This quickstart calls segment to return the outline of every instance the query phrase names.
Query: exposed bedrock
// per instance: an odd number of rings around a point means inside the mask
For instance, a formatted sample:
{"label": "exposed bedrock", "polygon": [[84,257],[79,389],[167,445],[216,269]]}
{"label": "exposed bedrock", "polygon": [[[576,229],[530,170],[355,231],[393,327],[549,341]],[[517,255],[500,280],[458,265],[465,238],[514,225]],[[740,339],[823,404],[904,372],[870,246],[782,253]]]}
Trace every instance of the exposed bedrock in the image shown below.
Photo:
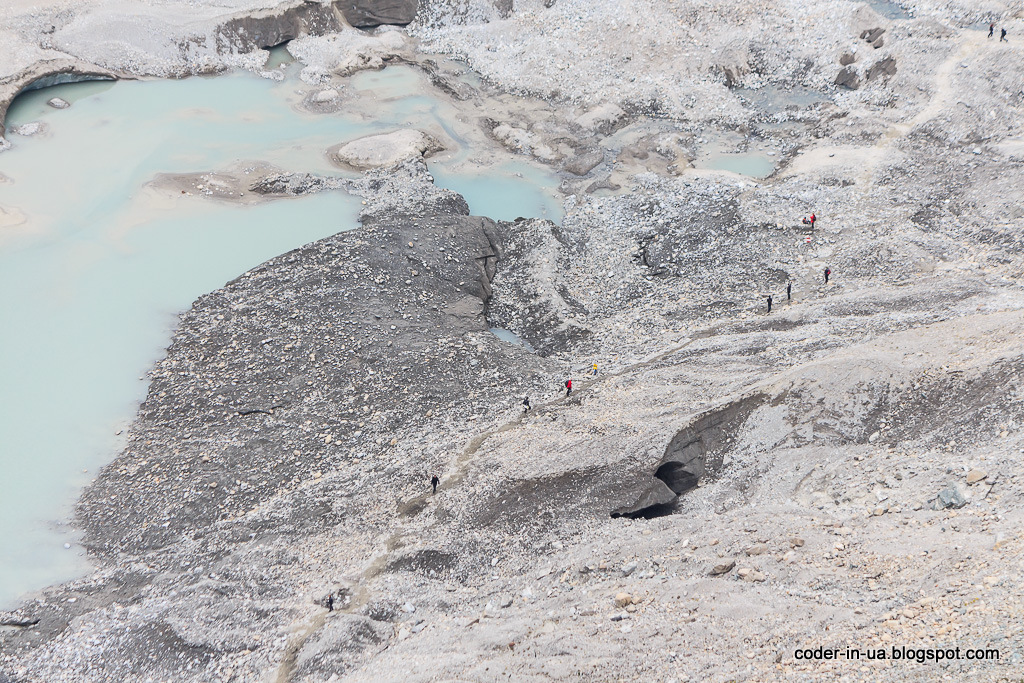
{"label": "exposed bedrock", "polygon": [[222,52],[247,52],[251,50],[272,47],[305,35],[318,36],[341,30],[344,26],[335,8],[342,3],[326,4],[302,1],[287,4],[275,9],[252,13],[230,19],[216,28],[216,47]]}
{"label": "exposed bedrock", "polygon": [[416,15],[418,7],[418,0],[339,0],[336,4],[340,8],[349,24],[358,28],[369,28],[381,25],[405,25],[410,23]]}

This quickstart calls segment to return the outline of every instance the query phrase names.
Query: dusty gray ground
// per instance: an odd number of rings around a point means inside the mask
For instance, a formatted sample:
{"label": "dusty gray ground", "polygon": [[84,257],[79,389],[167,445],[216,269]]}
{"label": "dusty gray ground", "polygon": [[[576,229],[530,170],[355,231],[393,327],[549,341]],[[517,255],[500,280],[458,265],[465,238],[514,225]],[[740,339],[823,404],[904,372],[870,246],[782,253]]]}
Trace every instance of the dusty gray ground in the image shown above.
{"label": "dusty gray ground", "polygon": [[[5,619],[34,624],[0,630],[0,681],[390,681],[594,680],[605,681],[1019,680],[1024,669],[1022,420],[1021,155],[1020,3],[908,2],[916,18],[889,20],[854,2],[555,3],[425,3],[408,32],[341,33],[295,41],[307,83],[327,89],[353,71],[399,58],[419,63],[482,146],[498,145],[562,170],[567,214],[560,227],[537,219],[504,224],[467,216],[461,199],[434,189],[418,159],[343,185],[366,198],[362,228],[283,255],[195,302],[157,368],[127,448],[83,495],[77,518],[100,568],[92,576],[44,592]],[[159,74],[261,62],[259,54],[216,50],[151,68],[163,54],[126,29],[131,50],[98,46],[87,12],[68,8],[68,55],[107,69]],[[335,189],[316,176],[266,176],[246,186],[228,169],[196,169],[201,175],[161,179],[176,191],[215,179],[244,201],[287,201],[286,195]],[[796,661],[796,649],[992,648],[998,662]],[[780,169],[766,181],[690,167],[712,145],[773,153]],[[16,13],[20,47],[6,74],[29,67],[47,43],[26,15]],[[610,518],[652,489],[685,491],[651,519]],[[426,50],[464,56],[488,83],[456,73]],[[536,355],[492,337],[489,324],[512,329],[539,351]],[[204,7],[208,31],[251,6]],[[1010,43],[989,40],[977,26],[993,20],[1010,29]],[[701,476],[695,489],[683,486],[682,459]],[[887,28],[877,49],[860,37],[871,28]],[[819,93],[808,100],[785,93],[798,84]],[[571,398],[559,389],[568,372],[577,380]],[[820,219],[813,232],[798,220],[814,210]],[[431,472],[442,476],[437,496],[428,494]],[[521,415],[522,395],[531,395],[535,410]]]}

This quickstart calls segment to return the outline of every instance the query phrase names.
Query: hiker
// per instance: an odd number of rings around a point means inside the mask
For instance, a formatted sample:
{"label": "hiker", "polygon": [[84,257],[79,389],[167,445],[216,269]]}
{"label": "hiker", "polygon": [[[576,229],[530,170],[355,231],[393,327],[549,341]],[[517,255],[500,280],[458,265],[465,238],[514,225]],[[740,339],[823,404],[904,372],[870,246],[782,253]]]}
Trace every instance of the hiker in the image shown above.
{"label": "hiker", "polygon": [[991,22],[990,25],[988,35],[987,37],[990,39],[993,37],[994,32],[995,22]]}
{"label": "hiker", "polygon": [[597,376],[598,372],[598,365],[595,361],[592,365],[592,372],[593,376]]}
{"label": "hiker", "polygon": [[767,313],[771,313],[772,307],[773,299],[772,295],[768,295],[767,298]]}
{"label": "hiker", "polygon": [[436,474],[432,476],[431,481],[432,489],[433,489],[432,493],[436,495],[436,493],[437,487],[439,483],[439,479],[436,475]]}
{"label": "hiker", "polygon": [[524,397],[522,404],[524,408],[524,413],[525,413],[531,410],[531,406],[530,401],[528,397]]}
{"label": "hiker", "polygon": [[792,284],[790,281],[787,285],[786,291],[787,297],[787,301],[791,301],[791,294]]}
{"label": "hiker", "polygon": [[1006,39],[1007,34],[1007,30],[1003,27],[1001,30],[1000,42],[1008,42],[1007,37]]}
{"label": "hiker", "polygon": [[334,598],[333,593],[328,595],[326,602],[326,605],[329,612],[333,611],[334,605]]}
{"label": "hiker", "polygon": [[828,284],[830,275],[831,275],[831,271],[830,268],[826,267],[824,271],[824,280],[826,285]]}
{"label": "hiker", "polygon": [[572,382],[571,378],[565,381],[564,385],[566,389],[566,397],[567,397],[571,394],[572,390]]}
{"label": "hiker", "polygon": [[816,216],[813,212],[808,218],[803,218],[802,221],[803,224],[811,226],[813,228],[816,220]]}

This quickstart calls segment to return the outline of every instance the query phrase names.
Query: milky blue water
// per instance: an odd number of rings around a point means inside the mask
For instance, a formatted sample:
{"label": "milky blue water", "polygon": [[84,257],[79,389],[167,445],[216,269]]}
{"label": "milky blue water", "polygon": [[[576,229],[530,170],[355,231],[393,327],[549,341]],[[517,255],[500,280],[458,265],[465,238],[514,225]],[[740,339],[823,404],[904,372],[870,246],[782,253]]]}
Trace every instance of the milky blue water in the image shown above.
{"label": "milky blue water", "polygon": [[906,9],[897,3],[890,0],[866,0],[867,4],[880,15],[892,20],[908,20],[913,18],[913,15]]}
{"label": "milky blue water", "polygon": [[[50,129],[44,136],[9,136],[16,147],[0,155],[0,606],[11,606],[22,594],[86,571],[85,559],[67,525],[77,493],[119,450],[118,432],[130,423],[146,390],[145,371],[163,355],[178,314],[195,299],[267,259],[308,242],[355,227],[359,200],[337,192],[242,207],[197,197],[166,195],[146,186],[158,173],[220,170],[246,160],[266,160],[287,170],[335,173],[323,152],[330,146],[371,132],[405,126],[447,126],[448,109],[425,92],[422,76],[406,66],[354,77],[348,94],[355,104],[341,113],[316,115],[297,111],[299,82],[275,82],[245,74],[171,81],[68,84],[19,96],[8,113],[8,127],[40,120]],[[484,172],[466,172],[465,161],[474,151],[461,146],[430,166],[438,183],[464,193],[474,213],[509,219],[521,215],[560,218],[555,176],[533,166],[495,157]],[[55,95],[73,102],[70,109],[54,110],[44,103]]]}
{"label": "milky blue water", "polygon": [[727,171],[755,178],[766,178],[774,172],[775,164],[770,158],[760,154],[752,153],[719,153],[712,156],[696,160],[694,164],[696,168]]}

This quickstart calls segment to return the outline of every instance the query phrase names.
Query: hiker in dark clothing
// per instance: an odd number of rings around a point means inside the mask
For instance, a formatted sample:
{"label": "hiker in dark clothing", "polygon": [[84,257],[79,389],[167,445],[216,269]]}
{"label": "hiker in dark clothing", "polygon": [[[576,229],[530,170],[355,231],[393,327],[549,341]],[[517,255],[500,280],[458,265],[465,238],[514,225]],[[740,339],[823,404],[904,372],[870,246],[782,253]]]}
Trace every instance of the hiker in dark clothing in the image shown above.
{"label": "hiker in dark clothing", "polygon": [[830,268],[826,268],[824,272],[824,279],[826,286],[828,283],[831,272]]}
{"label": "hiker in dark clothing", "polygon": [[768,295],[767,298],[767,313],[770,313],[772,309],[773,298],[772,295]]}
{"label": "hiker in dark clothing", "polygon": [[791,300],[791,294],[792,284],[790,281],[787,285],[786,291],[787,297],[787,301]]}
{"label": "hiker in dark clothing", "polygon": [[333,594],[331,594],[327,597],[326,604],[328,611],[333,611],[334,603],[334,598]]}
{"label": "hiker in dark clothing", "polygon": [[572,381],[571,379],[567,379],[564,385],[566,389],[566,397],[567,397],[571,394],[572,390]]}
{"label": "hiker in dark clothing", "polygon": [[436,494],[437,487],[439,483],[439,478],[435,475],[433,475],[431,479],[431,483],[433,491],[431,493]]}
{"label": "hiker in dark clothing", "polygon": [[1006,39],[1007,33],[1007,31],[1004,27],[1001,31],[1000,42],[1008,42],[1007,37]]}
{"label": "hiker in dark clothing", "polygon": [[530,401],[528,397],[524,397],[522,404],[524,408],[524,413],[527,412],[531,410],[531,406]]}
{"label": "hiker in dark clothing", "polygon": [[993,37],[994,32],[995,22],[991,22],[990,25],[988,35],[987,37],[990,39]]}

